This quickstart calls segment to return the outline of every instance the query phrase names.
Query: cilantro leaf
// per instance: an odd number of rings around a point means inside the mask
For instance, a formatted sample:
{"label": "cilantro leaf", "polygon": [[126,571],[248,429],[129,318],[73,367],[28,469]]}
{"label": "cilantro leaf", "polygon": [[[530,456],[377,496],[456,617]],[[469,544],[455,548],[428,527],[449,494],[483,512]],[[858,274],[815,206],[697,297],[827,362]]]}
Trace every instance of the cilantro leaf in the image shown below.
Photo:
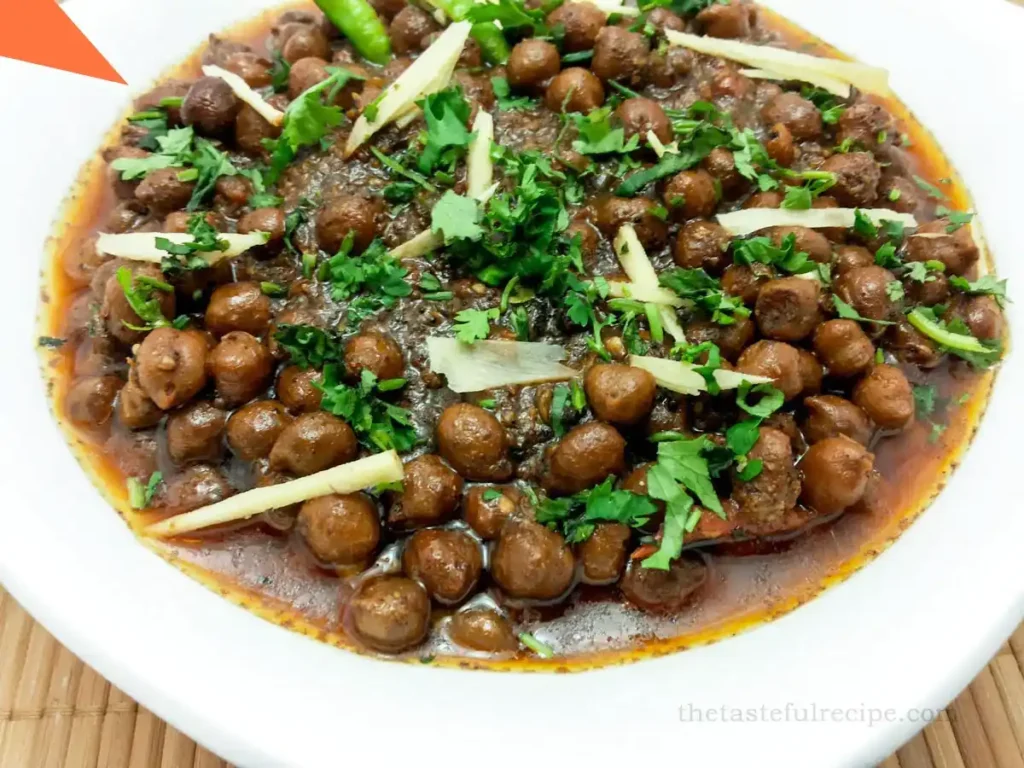
{"label": "cilantro leaf", "polygon": [[[766,418],[783,406],[785,398],[783,393],[771,384],[762,384],[752,385],[744,383],[738,388],[736,400],[738,406],[750,415],[761,419]],[[751,404],[748,399],[751,394],[760,395],[758,402]]]}
{"label": "cilantro leaf", "polygon": [[463,343],[472,344],[478,340],[486,339],[490,333],[490,322],[497,319],[499,315],[499,311],[497,307],[486,310],[466,309],[456,313],[454,326],[456,338]]}
{"label": "cilantro leaf", "polygon": [[322,381],[313,383],[323,393],[321,405],[322,409],[344,419],[352,428],[360,442],[371,451],[395,450],[399,452],[408,451],[416,445],[417,439],[410,411],[379,398],[374,392],[386,391],[385,382],[379,382],[374,374],[367,370],[362,371],[359,385],[353,386],[342,382],[342,367],[335,362],[324,366]]}
{"label": "cilantro leaf", "polygon": [[442,162],[451,163],[464,153],[470,142],[472,135],[466,127],[470,113],[470,106],[463,96],[461,90],[457,87],[443,90],[428,96],[417,102],[423,111],[427,128],[425,145],[418,159],[417,168],[422,174],[429,174]]}
{"label": "cilantro leaf", "polygon": [[342,354],[340,341],[333,332],[307,325],[280,324],[273,338],[289,356],[289,364],[305,369],[309,368],[320,369],[328,362],[340,362]]}
{"label": "cilantro leaf", "polygon": [[938,395],[938,388],[933,384],[927,384],[925,385],[914,385],[912,390],[914,399],[917,418],[922,419],[926,419],[935,412]]}
{"label": "cilantro leaf", "polygon": [[191,242],[175,243],[166,238],[159,237],[154,240],[157,249],[166,251],[169,255],[161,260],[161,270],[167,275],[179,275],[183,272],[206,268],[210,266],[209,262],[199,254],[225,251],[229,245],[227,241],[219,237],[219,232],[208,222],[205,213],[197,213],[190,217],[187,226],[187,231],[194,238]]}
{"label": "cilantro leaf", "polygon": [[538,100],[523,96],[513,96],[507,78],[503,77],[492,77],[491,82],[497,101],[497,108],[502,111],[510,111],[532,109],[539,106]]}
{"label": "cilantro leaf", "polygon": [[635,134],[626,140],[624,128],[613,126],[611,120],[611,107],[602,107],[585,114],[573,113],[569,116],[575,124],[579,134],[572,144],[574,150],[585,155],[626,154],[638,148],[640,141],[639,136]]}
{"label": "cilantro leaf", "polygon": [[159,486],[163,481],[163,474],[159,471],[154,471],[144,484],[140,478],[129,477],[126,482],[129,502],[132,509],[139,510],[149,507]]}
{"label": "cilantro leaf", "polygon": [[478,203],[470,198],[458,194],[449,189],[435,204],[431,213],[431,230],[435,233],[442,234],[447,244],[456,239],[469,240],[480,240],[484,231],[479,222],[481,215]]}
{"label": "cilantro leaf", "polygon": [[949,280],[951,285],[967,294],[976,295],[992,295],[1001,307],[1009,300],[1007,294],[1007,279],[998,279],[994,274],[982,275],[977,281],[970,281],[960,276],[951,276]]}
{"label": "cilantro leaf", "polygon": [[691,269],[677,268],[662,273],[659,278],[660,284],[678,294],[681,298],[691,301],[694,306],[710,316],[713,322],[723,325],[734,324],[737,317],[749,317],[750,311],[743,303],[741,297],[734,297],[724,292],[719,281],[709,275],[702,269]]}
{"label": "cilantro leaf", "polygon": [[568,543],[579,543],[588,539],[593,532],[597,522],[615,522],[636,528],[644,526],[657,511],[657,507],[649,498],[624,490],[613,490],[614,478],[609,477],[599,485],[570,497],[558,499],[545,499],[536,508],[536,521],[554,530],[560,531]]}
{"label": "cilantro leaf", "polygon": [[145,276],[133,277],[132,273],[128,267],[119,267],[115,273],[117,281],[124,293],[126,299],[133,312],[143,321],[144,326],[133,326],[126,321],[122,321],[125,326],[133,330],[151,330],[155,328],[169,326],[171,322],[162,314],[160,301],[154,292],[173,293],[173,287],[167,283]]}
{"label": "cilantro leaf", "polygon": [[357,322],[379,310],[393,307],[397,299],[411,295],[412,287],[406,279],[408,271],[393,258],[380,240],[376,240],[359,256],[350,255],[353,239],[350,233],[343,243],[342,247],[336,255],[325,261],[321,268],[331,287],[332,298],[336,301],[352,300],[348,309],[349,322]]}

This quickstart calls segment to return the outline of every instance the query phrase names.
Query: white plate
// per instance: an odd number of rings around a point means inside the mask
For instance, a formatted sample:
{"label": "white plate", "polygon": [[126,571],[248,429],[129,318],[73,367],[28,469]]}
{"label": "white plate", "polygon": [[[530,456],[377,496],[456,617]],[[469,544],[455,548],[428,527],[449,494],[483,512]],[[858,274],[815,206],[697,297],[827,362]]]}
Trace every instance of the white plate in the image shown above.
{"label": "white plate", "polygon": [[[479,758],[555,762],[557,754],[611,763],[722,765],[864,765],[881,758],[923,725],[911,708],[942,708],[977,672],[1023,616],[1024,516],[1020,507],[1023,357],[1017,353],[1006,362],[976,443],[936,504],[886,553],[851,579],[779,621],[712,646],[628,666],[572,675],[471,673],[376,661],[328,647],[259,620],[204,589],[139,545],[99,497],[68,452],[49,415],[32,348],[38,265],[52,217],[74,176],[128,100],[120,87],[0,59],[0,148],[3,362],[0,455],[0,576],[10,592],[62,642],[129,694],[220,755],[242,765],[341,765],[374,750],[387,763],[431,753],[453,764]],[[937,135],[972,189],[999,266],[1017,296],[1024,290],[1021,248],[1024,96],[1020,79],[1024,13],[1001,0],[862,0],[846,3],[811,0],[776,0],[771,5],[843,49],[892,71],[894,88]],[[213,31],[266,5],[258,0],[71,0],[67,9],[137,90]],[[792,708],[844,709],[817,715],[813,724]],[[1020,312],[1009,308],[1016,339],[1024,338]],[[694,724],[691,707],[717,711]],[[870,725],[868,707],[890,713]]]}

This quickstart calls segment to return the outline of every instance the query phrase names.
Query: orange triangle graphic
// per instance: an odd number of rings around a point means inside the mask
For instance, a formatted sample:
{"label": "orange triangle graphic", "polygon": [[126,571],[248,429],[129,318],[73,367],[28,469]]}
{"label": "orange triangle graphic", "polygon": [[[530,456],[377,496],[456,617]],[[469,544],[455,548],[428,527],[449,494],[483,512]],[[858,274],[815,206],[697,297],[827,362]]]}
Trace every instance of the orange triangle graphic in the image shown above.
{"label": "orange triangle graphic", "polygon": [[6,57],[118,83],[126,84],[122,77],[58,6],[55,0],[0,0],[0,57]]}

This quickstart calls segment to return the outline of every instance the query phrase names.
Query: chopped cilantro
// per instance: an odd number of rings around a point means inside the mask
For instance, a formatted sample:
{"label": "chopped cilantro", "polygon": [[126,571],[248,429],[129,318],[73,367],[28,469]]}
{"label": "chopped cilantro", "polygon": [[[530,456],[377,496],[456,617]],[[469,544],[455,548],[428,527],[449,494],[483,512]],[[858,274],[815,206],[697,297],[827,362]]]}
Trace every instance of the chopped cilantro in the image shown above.
{"label": "chopped cilantro", "polygon": [[431,213],[431,230],[435,233],[442,234],[446,243],[456,240],[479,240],[484,231],[480,223],[481,214],[478,202],[449,190],[435,204]]}
{"label": "chopped cilantro", "polygon": [[952,234],[965,225],[970,223],[974,216],[974,212],[966,212],[954,211],[940,205],[936,209],[936,215],[940,217],[944,217],[948,219],[949,223],[946,227],[946,233]]}
{"label": "chopped cilantro", "polygon": [[938,388],[933,384],[928,384],[924,385],[914,385],[912,390],[914,399],[917,418],[921,419],[925,419],[932,415],[936,409],[938,394]]}
{"label": "chopped cilantro", "polygon": [[472,344],[476,341],[486,339],[490,333],[490,322],[499,318],[499,309],[495,307],[487,310],[465,309],[456,314],[454,327],[456,338],[463,343]]}
{"label": "chopped cilantro", "polygon": [[610,107],[602,107],[585,114],[573,113],[569,116],[575,123],[579,135],[572,145],[574,150],[585,155],[626,154],[638,148],[641,140],[637,134],[626,140],[624,128],[612,124]]}
{"label": "chopped cilantro", "polygon": [[158,237],[154,241],[157,249],[166,251],[170,255],[161,259],[161,269],[165,274],[173,276],[188,271],[207,268],[211,264],[200,254],[218,252],[226,250],[229,244],[226,240],[219,238],[219,232],[207,221],[205,213],[196,213],[190,217],[187,226],[187,231],[193,238],[191,242],[175,243],[166,238]]}
{"label": "chopped cilantro", "polygon": [[326,411],[344,419],[351,427],[362,444],[370,450],[382,451],[394,449],[399,452],[407,451],[414,447],[417,441],[409,410],[383,400],[376,395],[374,391],[385,392],[393,387],[384,386],[389,382],[379,382],[373,372],[363,369],[358,386],[349,386],[342,381],[342,369],[338,363],[330,363],[324,367],[322,381],[313,383],[323,394],[321,408]]}
{"label": "chopped cilantro", "polygon": [[880,266],[890,269],[894,269],[902,266],[902,262],[897,255],[896,248],[894,244],[888,242],[881,245],[877,250],[875,256],[875,263]]}
{"label": "chopped cilantro", "polygon": [[510,111],[530,109],[536,108],[539,104],[538,100],[523,96],[512,96],[511,89],[507,80],[505,77],[492,77],[491,82],[497,101],[497,108],[502,111]]}
{"label": "chopped cilantro", "polygon": [[944,192],[926,180],[914,174],[913,179],[917,186],[928,194],[931,198],[938,200],[945,200],[946,196]]}
{"label": "chopped cilantro", "polygon": [[[518,638],[522,644],[542,658],[553,658],[555,651],[551,646],[542,642],[530,633],[526,632],[520,632]],[[474,6],[477,7],[484,7],[482,6]]]}
{"label": "chopped cilantro", "polygon": [[953,276],[949,277],[950,285],[968,294],[975,295],[988,295],[993,296],[1001,307],[1009,300],[1007,296],[1007,279],[998,279],[995,275],[988,274],[982,276],[973,282],[961,276]]}
{"label": "chopped cilantro", "polygon": [[412,288],[406,279],[408,271],[391,256],[381,241],[376,240],[359,256],[350,255],[353,239],[350,233],[337,254],[323,263],[322,269],[331,286],[332,298],[336,301],[352,299],[348,312],[350,321],[355,322],[378,310],[394,306],[396,300],[411,294]]}
{"label": "chopped cilantro", "polygon": [[271,86],[276,94],[287,90],[289,82],[291,69],[291,65],[283,56],[279,49],[272,50],[272,66],[270,70]]}
{"label": "chopped cilantro", "polygon": [[434,93],[417,102],[423,111],[426,127],[425,142],[417,162],[417,171],[428,176],[439,166],[451,166],[459,158],[464,155],[472,136],[466,126],[470,113],[470,105],[465,99],[460,88],[454,87]]}
{"label": "chopped cilantro", "polygon": [[657,511],[657,507],[649,498],[624,490],[613,490],[614,478],[610,477],[593,488],[569,497],[543,500],[536,510],[536,521],[554,530],[560,531],[568,543],[579,543],[588,539],[593,532],[597,521],[616,522],[635,528],[643,527]]}
{"label": "chopped cilantro", "polygon": [[115,274],[118,282],[132,311],[143,321],[144,325],[136,326],[122,320],[126,328],[139,331],[146,331],[161,327],[165,327],[171,324],[162,313],[160,301],[155,292],[173,293],[173,287],[167,283],[145,276],[133,276],[129,267],[119,267]]}
{"label": "chopped cilantro", "polygon": [[[736,403],[739,407],[752,416],[759,418],[766,418],[783,406],[785,399],[783,393],[771,384],[763,384],[751,385],[743,383],[737,391]],[[756,403],[749,402],[750,395],[756,395],[760,396]]]}
{"label": "chopped cilantro", "polygon": [[151,503],[159,486],[163,482],[163,477],[161,471],[154,471],[144,484],[140,478],[133,477],[129,477],[127,481],[128,500],[132,509],[139,510],[147,508]]}
{"label": "chopped cilantro", "polygon": [[749,317],[750,311],[743,303],[741,297],[734,297],[724,292],[719,281],[709,275],[702,269],[686,269],[678,268],[663,272],[660,276],[660,284],[676,293],[682,298],[692,301],[695,306],[710,316],[713,322],[723,325],[734,324],[737,317]]}
{"label": "chopped cilantro", "polygon": [[886,294],[889,299],[894,302],[899,302],[904,298],[905,292],[902,283],[897,280],[889,282],[886,286]]}
{"label": "chopped cilantro", "polygon": [[853,231],[857,234],[869,240],[878,237],[878,229],[872,220],[859,209],[855,209]]}
{"label": "chopped cilantro", "polygon": [[320,369],[327,363],[341,361],[341,343],[333,332],[308,325],[281,324],[273,337],[278,344],[289,356],[289,364],[305,369],[309,368]]}

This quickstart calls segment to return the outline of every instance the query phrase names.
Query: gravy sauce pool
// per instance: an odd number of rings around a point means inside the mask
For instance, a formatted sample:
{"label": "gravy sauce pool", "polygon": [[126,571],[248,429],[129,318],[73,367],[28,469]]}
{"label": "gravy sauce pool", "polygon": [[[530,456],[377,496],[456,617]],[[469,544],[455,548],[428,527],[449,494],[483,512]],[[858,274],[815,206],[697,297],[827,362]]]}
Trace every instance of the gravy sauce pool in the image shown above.
{"label": "gravy sauce pool", "polygon": [[[976,372],[961,365],[951,367],[945,361],[926,376],[950,407],[938,416],[947,428],[940,432],[919,419],[899,436],[874,441],[875,466],[885,480],[869,505],[818,524],[814,529],[788,541],[735,543],[712,548],[709,581],[700,599],[676,616],[656,617],[604,596],[607,591],[584,587],[558,609],[526,608],[517,615],[517,625],[557,650],[556,658],[546,659],[524,652],[512,658],[484,658],[447,641],[443,631],[415,651],[398,657],[441,664],[502,669],[567,671],[640,659],[714,641],[788,612],[859,569],[893,542],[933,499],[967,447],[985,407],[995,373]],[[276,623],[341,647],[356,648],[338,626],[341,595],[338,578],[318,567],[295,541],[267,534],[255,526],[216,535],[162,542],[139,535],[140,540],[175,566],[228,599]],[[98,155],[84,167],[47,249],[39,323],[39,336],[64,338],[67,318],[89,293],[77,291],[60,268],[61,254],[98,229],[116,202],[107,180],[105,163]],[[64,401],[77,359],[89,354],[89,337],[57,347],[40,346],[43,375],[59,421],[77,458],[107,499],[136,533],[159,516],[131,511],[126,494],[125,458],[113,455],[124,450],[127,431],[115,424],[109,436],[77,429],[64,418]],[[930,135],[901,104],[894,100],[883,102],[908,133],[916,174],[934,183],[949,179],[942,187],[953,210],[971,210],[969,195]],[[790,47],[819,55],[838,55],[833,49],[772,13],[761,10],[761,25],[788,40]],[[274,9],[225,33],[265,54],[269,27],[282,11],[293,5]],[[168,75],[196,78],[199,68],[199,51]],[[434,607],[434,621],[444,621],[444,611]],[[118,127],[107,139],[116,144]]]}

